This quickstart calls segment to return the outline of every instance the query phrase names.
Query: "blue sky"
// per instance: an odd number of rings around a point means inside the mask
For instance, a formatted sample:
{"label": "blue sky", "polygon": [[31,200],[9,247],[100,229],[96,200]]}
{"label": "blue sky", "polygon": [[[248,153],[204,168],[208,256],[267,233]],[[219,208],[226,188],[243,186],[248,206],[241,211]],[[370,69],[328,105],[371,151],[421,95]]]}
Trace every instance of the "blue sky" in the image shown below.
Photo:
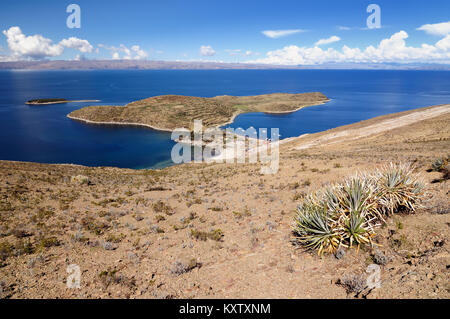
{"label": "blue sky", "polygon": [[[22,1],[2,0],[0,4],[0,31],[6,31],[0,34],[0,61],[23,59],[73,59],[77,56],[92,59],[130,58],[158,60],[204,60],[234,62],[251,61],[282,64],[312,64],[332,62],[450,62],[450,32],[443,23],[450,23],[450,0],[437,0],[421,1],[409,0],[383,1],[379,0],[367,1],[351,0],[331,1],[262,1],[171,0],[159,1],[76,0],[70,1],[43,0],[37,1]],[[66,7],[73,2],[81,7],[81,29],[71,29],[66,26]],[[381,28],[368,29],[366,25],[367,14],[366,9],[370,3],[378,4],[381,9]],[[302,30],[282,37],[267,37],[262,31]],[[331,38],[336,41],[318,45],[317,40]],[[381,41],[389,39],[396,34],[383,48],[379,47]],[[427,24],[434,25],[425,30],[416,29]],[[64,43],[60,44],[62,39],[77,38]],[[343,51],[343,46],[359,51]],[[375,50],[364,51],[371,45]],[[13,27],[20,27],[20,33],[16,28],[7,33]],[[423,43],[434,48],[423,48]],[[39,34],[42,38],[31,38]]]}

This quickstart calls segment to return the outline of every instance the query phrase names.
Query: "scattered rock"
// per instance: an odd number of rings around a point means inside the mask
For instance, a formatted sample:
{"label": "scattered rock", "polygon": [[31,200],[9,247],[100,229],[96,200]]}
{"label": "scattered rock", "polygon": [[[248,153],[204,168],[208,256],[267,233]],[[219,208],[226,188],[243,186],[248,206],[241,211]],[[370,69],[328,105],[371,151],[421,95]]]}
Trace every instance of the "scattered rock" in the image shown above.
{"label": "scattered rock", "polygon": [[340,259],[342,259],[345,255],[346,253],[344,249],[343,248],[339,248],[336,252],[335,254],[335,258]]}
{"label": "scattered rock", "polygon": [[385,265],[391,261],[391,257],[390,257],[386,255],[381,251],[377,249],[373,254],[372,257],[374,262],[379,265]]}
{"label": "scattered rock", "polygon": [[107,241],[103,241],[105,242],[102,242],[102,247],[106,250],[114,250],[118,248],[118,245]]}

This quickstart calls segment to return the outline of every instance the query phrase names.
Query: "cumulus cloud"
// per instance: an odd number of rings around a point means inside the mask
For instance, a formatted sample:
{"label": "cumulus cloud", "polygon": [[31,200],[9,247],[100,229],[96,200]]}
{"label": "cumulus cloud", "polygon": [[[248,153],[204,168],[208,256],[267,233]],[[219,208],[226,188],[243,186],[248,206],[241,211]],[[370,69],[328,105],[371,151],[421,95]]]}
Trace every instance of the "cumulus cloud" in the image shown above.
{"label": "cumulus cloud", "polygon": [[341,40],[340,37],[336,36],[332,36],[330,37],[325,39],[321,39],[316,42],[315,45],[315,46],[319,46],[328,44],[340,41]]}
{"label": "cumulus cloud", "polygon": [[13,57],[26,57],[34,59],[39,59],[47,57],[53,57],[58,56],[62,54],[64,50],[63,46],[59,44],[53,44],[51,40],[39,35],[28,36],[24,35],[19,27],[15,26],[3,31],[3,33],[7,38],[7,42],[8,46],[12,53]]}
{"label": "cumulus cloud", "polygon": [[109,47],[103,44],[98,44],[99,48],[102,48],[110,51],[111,52],[111,56],[113,60],[117,60],[121,59],[126,60],[143,60],[147,58],[148,58],[149,54],[145,51],[141,49],[139,45],[134,45],[129,48],[123,44],[121,44],[117,47],[113,46]]}
{"label": "cumulus cloud", "polygon": [[60,43],[60,45],[61,45],[68,48],[76,49],[83,53],[91,53],[93,50],[93,46],[86,40],[81,39],[73,37],[67,39],[63,39]]}
{"label": "cumulus cloud", "polygon": [[13,26],[8,29],[3,31],[3,33],[6,37],[8,46],[11,53],[9,60],[28,59],[42,59],[48,57],[54,57],[59,56],[64,52],[64,48],[70,48],[78,50],[83,53],[91,52],[93,48],[88,41],[72,37],[68,39],[64,39],[55,45],[52,40],[44,37],[41,35],[34,35],[28,36],[24,34],[18,26]]}
{"label": "cumulus cloud", "polygon": [[271,30],[261,31],[263,32],[261,33],[270,38],[278,38],[286,36],[303,32],[305,32],[305,30],[299,29],[289,29],[287,30]]}
{"label": "cumulus cloud", "polygon": [[443,51],[450,51],[450,34],[445,37],[437,42],[435,46],[439,49]]}
{"label": "cumulus cloud", "polygon": [[131,48],[131,50],[135,53],[135,57],[133,58],[140,60],[146,59],[148,57],[148,53],[145,51],[141,49],[139,45],[133,45]]}
{"label": "cumulus cloud", "polygon": [[450,34],[450,21],[446,22],[434,24],[427,24],[420,26],[417,30],[425,31],[426,33],[434,35],[443,36]]}
{"label": "cumulus cloud", "polygon": [[202,45],[200,48],[200,54],[203,56],[213,56],[217,53],[216,52],[210,45]]}
{"label": "cumulus cloud", "polygon": [[117,52],[113,52],[112,55],[112,59],[115,60],[119,60],[120,58],[120,54]]}
{"label": "cumulus cloud", "polygon": [[325,50],[319,47],[299,47],[295,45],[290,45],[278,50],[268,52],[266,57],[258,60],[248,61],[250,63],[261,63],[285,65],[313,65],[327,63],[338,63],[342,62],[363,63],[384,63],[396,62],[400,63],[425,62],[450,63],[450,37],[447,36],[439,41],[434,45],[423,44],[418,47],[411,47],[406,45],[406,40],[409,36],[405,31],[401,31],[394,34],[389,38],[382,40],[376,47],[372,46],[368,46],[363,51],[359,48],[351,48],[345,45],[339,50],[329,48]]}

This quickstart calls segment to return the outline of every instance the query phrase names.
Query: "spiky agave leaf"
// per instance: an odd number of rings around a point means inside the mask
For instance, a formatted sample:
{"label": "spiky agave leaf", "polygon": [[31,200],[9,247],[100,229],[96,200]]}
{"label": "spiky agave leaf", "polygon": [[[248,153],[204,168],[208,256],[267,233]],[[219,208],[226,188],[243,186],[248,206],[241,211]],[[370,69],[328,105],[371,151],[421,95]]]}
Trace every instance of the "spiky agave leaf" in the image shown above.
{"label": "spiky agave leaf", "polygon": [[298,207],[294,231],[297,235],[297,241],[303,245],[306,249],[318,249],[318,253],[320,256],[323,252],[334,253],[339,246],[340,242],[340,235],[333,227],[334,222],[326,208],[315,205],[311,205],[308,203],[305,205],[301,205]]}
{"label": "spiky agave leaf", "polygon": [[367,215],[371,217],[375,216],[378,217],[376,198],[374,196],[375,189],[374,185],[372,181],[368,176],[364,175],[359,175],[351,178],[345,181],[342,190],[341,203],[341,207],[346,217],[347,216],[352,213],[357,213],[363,215]]}
{"label": "spiky agave leaf", "polygon": [[340,207],[342,195],[341,187],[338,185],[332,185],[334,186],[329,186],[324,189],[321,195],[322,200],[324,204],[327,207],[328,211],[334,214],[338,213],[340,209]]}
{"label": "spiky agave leaf", "polygon": [[358,249],[361,244],[367,244],[371,243],[371,237],[373,236],[374,232],[370,224],[370,220],[367,220],[365,215],[362,213],[356,212],[352,212],[347,216],[346,216],[344,224],[342,228],[343,230],[343,237],[349,242],[349,246],[352,247],[354,243],[358,245]]}
{"label": "spiky agave leaf", "polygon": [[359,250],[360,245],[368,244],[375,245],[370,239],[375,235],[374,228],[380,226],[379,220],[385,221],[383,217],[396,211],[401,205],[413,211],[417,206],[418,201],[423,192],[423,186],[408,165],[396,165],[392,164],[386,168],[370,173],[363,173],[346,180],[342,183],[326,187],[321,190],[306,197],[302,205],[298,207],[294,232],[298,235],[297,242],[310,249],[317,249],[319,255],[325,252],[334,253],[339,246],[347,247],[357,245]]}
{"label": "spiky agave leaf", "polygon": [[388,167],[383,170],[378,172],[377,186],[378,190],[377,196],[379,199],[379,205],[378,210],[383,214],[390,215],[394,214],[402,205],[411,211],[415,211],[417,202],[419,197],[423,191],[423,185],[413,173],[411,168],[409,165],[401,164],[396,165],[391,163]]}

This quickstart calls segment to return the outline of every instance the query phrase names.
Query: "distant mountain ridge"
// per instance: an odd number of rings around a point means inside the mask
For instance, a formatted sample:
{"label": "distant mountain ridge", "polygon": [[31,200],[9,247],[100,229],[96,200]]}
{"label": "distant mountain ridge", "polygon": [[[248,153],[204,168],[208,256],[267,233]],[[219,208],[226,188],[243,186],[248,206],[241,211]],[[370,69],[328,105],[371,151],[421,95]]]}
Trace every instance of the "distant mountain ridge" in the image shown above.
{"label": "distant mountain ridge", "polygon": [[218,69],[346,69],[393,70],[450,70],[450,65],[442,64],[435,64],[417,63],[411,64],[389,63],[339,63],[331,64],[294,66],[244,63],[211,62],[195,61],[160,61],[138,60],[88,60],[76,61],[54,60],[44,60],[42,61],[28,61],[0,62],[0,69],[23,70],[105,70],[109,69],[113,70],[124,69],[156,70],[179,69],[205,70]]}
{"label": "distant mountain ridge", "polygon": [[260,64],[234,63],[182,61],[160,61],[138,60],[93,60],[71,61],[58,60],[52,61],[27,61],[5,62],[0,62],[0,69],[7,69],[54,70],[83,70],[106,69],[179,69],[287,69],[298,68],[294,66],[279,66]]}

